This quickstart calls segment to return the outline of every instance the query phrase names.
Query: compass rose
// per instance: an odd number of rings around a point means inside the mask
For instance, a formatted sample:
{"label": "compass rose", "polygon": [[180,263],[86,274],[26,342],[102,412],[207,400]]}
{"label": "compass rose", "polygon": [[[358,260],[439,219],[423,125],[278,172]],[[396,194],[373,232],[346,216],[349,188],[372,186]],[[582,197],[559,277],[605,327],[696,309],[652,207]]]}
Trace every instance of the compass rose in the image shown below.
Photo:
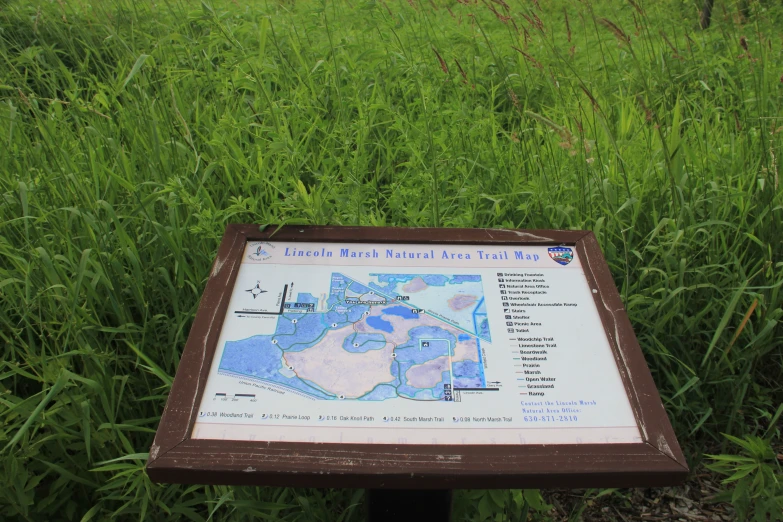
{"label": "compass rose", "polygon": [[268,292],[265,290],[261,289],[259,280],[256,285],[250,289],[246,290],[246,292],[250,292],[254,299],[261,294]]}

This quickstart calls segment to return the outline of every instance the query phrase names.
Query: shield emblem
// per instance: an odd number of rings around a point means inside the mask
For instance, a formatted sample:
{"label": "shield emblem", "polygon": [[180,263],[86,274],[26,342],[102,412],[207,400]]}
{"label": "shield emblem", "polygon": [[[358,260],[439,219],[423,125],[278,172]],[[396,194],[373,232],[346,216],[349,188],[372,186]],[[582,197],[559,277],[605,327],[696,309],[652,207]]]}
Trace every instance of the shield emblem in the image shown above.
{"label": "shield emblem", "polygon": [[573,250],[569,247],[549,247],[548,252],[550,258],[559,264],[564,266],[569,264],[573,259]]}

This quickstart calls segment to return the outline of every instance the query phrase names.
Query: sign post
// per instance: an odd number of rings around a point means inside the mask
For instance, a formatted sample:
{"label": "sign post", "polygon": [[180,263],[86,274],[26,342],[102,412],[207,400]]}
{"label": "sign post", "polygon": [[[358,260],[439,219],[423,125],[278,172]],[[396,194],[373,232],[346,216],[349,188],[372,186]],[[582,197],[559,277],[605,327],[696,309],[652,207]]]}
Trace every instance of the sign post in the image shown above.
{"label": "sign post", "polygon": [[[224,235],[194,322],[148,460],[149,477],[159,482],[423,490],[470,488],[625,487],[673,485],[685,479],[688,469],[594,234],[584,231],[447,229],[292,226],[260,230],[256,225],[230,225]],[[370,509],[383,510],[383,491],[370,494]],[[451,499],[447,490],[439,498]]]}

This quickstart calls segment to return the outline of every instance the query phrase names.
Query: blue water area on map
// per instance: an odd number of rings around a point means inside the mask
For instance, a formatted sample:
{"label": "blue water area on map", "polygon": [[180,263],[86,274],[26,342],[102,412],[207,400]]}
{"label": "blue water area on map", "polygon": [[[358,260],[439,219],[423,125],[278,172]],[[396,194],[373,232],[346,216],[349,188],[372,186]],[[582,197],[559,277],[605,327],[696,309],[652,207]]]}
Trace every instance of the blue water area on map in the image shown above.
{"label": "blue water area on map", "polygon": [[371,289],[364,285],[354,281],[352,281],[347,289],[357,294],[365,294],[370,293]]}
{"label": "blue water area on map", "polygon": [[393,283],[406,282],[411,280],[418,276],[414,274],[375,274],[371,273],[370,276],[376,276],[379,282],[384,283]]}
{"label": "blue water area on map", "polygon": [[452,370],[448,369],[442,372],[441,380],[440,383],[435,387],[442,389],[443,387],[443,383],[451,383],[452,375],[451,371]]}
{"label": "blue water area on map", "polygon": [[426,274],[428,275],[419,275],[425,283],[430,286],[443,286],[449,281],[449,277],[442,275]]}
{"label": "blue water area on map", "polygon": [[442,395],[442,391],[434,393],[432,389],[419,389],[417,393],[412,396],[417,400],[423,401],[427,401],[436,400],[440,398],[438,394]]}
{"label": "blue water area on map", "polygon": [[368,316],[365,321],[370,326],[376,329],[389,333],[393,333],[394,329],[393,324],[385,320],[378,316]]}
{"label": "blue water area on map", "polygon": [[458,341],[469,341],[471,338],[472,337],[466,334],[459,334],[458,337]]}
{"label": "blue water area on map", "polygon": [[333,273],[332,275],[330,287],[333,294],[334,293],[345,288],[350,283],[341,274],[337,273]]}
{"label": "blue water area on map", "polygon": [[303,303],[310,303],[315,304],[318,302],[318,298],[314,297],[312,294],[306,293],[299,293],[296,298],[296,302]]}
{"label": "blue water area on map", "polygon": [[[375,334],[357,333],[357,334],[347,336],[342,345],[343,349],[352,353],[363,353],[372,350],[376,350],[383,349],[386,345],[386,341],[382,334]],[[360,346],[353,346],[357,344]]]}
{"label": "blue water area on map", "polygon": [[452,370],[454,387],[460,388],[473,387],[483,387],[481,375],[481,370],[478,364],[474,361],[462,361],[452,364]]}
{"label": "blue water area on map", "polygon": [[281,366],[282,351],[278,347],[271,343],[269,336],[256,336],[240,341],[230,341],[226,342],[220,366],[229,368],[234,372],[261,377],[269,377],[277,373]]}
{"label": "blue water area on map", "polygon": [[[404,361],[400,361],[398,365],[396,364],[392,366],[392,373],[397,374],[401,377],[401,381],[397,379],[391,383],[397,386],[397,391],[399,396],[428,400],[442,398],[444,394],[443,387],[443,382],[450,382],[450,372],[447,367],[442,373],[439,381],[433,384],[432,388],[421,388],[412,386],[408,384],[407,372],[416,365],[412,362]],[[448,367],[448,361],[444,365]]]}
{"label": "blue water area on map", "polygon": [[338,327],[342,326],[348,322],[348,314],[351,310],[348,308],[343,308],[344,312],[340,313],[339,309],[332,310],[323,315],[324,323],[330,326],[334,324]]}
{"label": "blue water area on map", "polygon": [[[391,373],[399,378],[392,383],[397,385],[401,384],[405,380],[404,377],[409,369],[415,364],[412,361],[402,360],[398,354],[395,364],[392,365]],[[395,348],[395,354],[397,351]]]}
{"label": "blue water area on map", "polygon": [[479,365],[474,361],[461,361],[453,363],[452,367],[452,371],[455,378],[468,377],[480,377],[479,369]]}
{"label": "blue water area on map", "polygon": [[317,314],[323,317],[324,324],[329,325],[335,323],[339,326],[343,326],[347,323],[353,323],[359,321],[364,313],[370,309],[369,305],[349,304],[339,304],[341,305],[332,306],[330,311],[325,314]]}
{"label": "blue water area on map", "polygon": [[399,376],[404,375],[404,371],[406,371],[411,366],[410,363],[405,363],[405,369],[400,369],[400,365],[393,363],[390,370],[392,374],[396,377],[387,384],[397,387],[402,383]]}
{"label": "blue water area on map", "polygon": [[464,282],[481,282],[481,275],[454,275],[449,282],[449,284],[460,284]]}
{"label": "blue water area on map", "polygon": [[[426,340],[420,339],[419,344],[420,349],[423,351],[428,349],[439,356],[449,355],[451,345],[449,341],[445,339],[432,339]],[[428,344],[428,347],[423,346],[424,343]]]}
{"label": "blue water area on map", "polygon": [[490,339],[490,331],[488,321],[486,316],[482,316],[476,315],[476,320],[478,324],[478,332],[477,332],[479,336],[486,339]]}
{"label": "blue water area on map", "polygon": [[[291,351],[300,351],[309,347],[309,345],[317,340],[323,335],[325,327],[322,320],[323,315],[319,314],[289,314],[281,317],[278,321],[277,329],[275,334],[267,337],[277,339],[279,347]],[[292,322],[296,320],[296,325]]]}
{"label": "blue water area on map", "polygon": [[374,282],[370,282],[368,286],[378,293],[378,294],[392,298],[395,298],[398,294],[395,289],[396,285],[379,285]]}
{"label": "blue water area on map", "polygon": [[[404,383],[397,387],[397,389],[400,396],[415,398],[418,393],[422,392],[422,389],[410,386]],[[419,397],[422,398],[432,398],[432,394],[430,392],[427,397]]]}
{"label": "blue water area on map", "polygon": [[387,285],[379,285],[371,281],[368,286],[372,289],[378,294],[382,296],[387,297],[393,299],[400,295],[395,289],[396,287],[396,283]]}
{"label": "blue water area on map", "polygon": [[338,298],[344,294],[346,289],[348,285],[348,281],[344,281],[339,284],[333,282],[333,286],[330,287],[330,297],[336,297]]}
{"label": "blue water area on map", "polygon": [[421,389],[423,388],[415,388],[404,383],[397,387],[397,394],[404,397],[408,397],[425,400],[430,399],[437,399],[438,397],[443,395],[443,390],[437,390],[439,389],[432,390],[429,388]]}
{"label": "blue water area on map", "polygon": [[370,276],[375,276],[380,284],[377,284],[371,281],[370,286],[383,292],[388,294],[396,291],[397,284],[409,282],[416,277],[416,275],[400,274],[372,274],[371,272]]}
{"label": "blue water area on map", "polygon": [[481,378],[475,377],[477,378],[462,377],[458,378],[454,377],[453,383],[454,388],[484,388]]}
{"label": "blue water area on map", "polygon": [[[404,344],[398,345],[395,351],[398,361],[411,362],[415,364],[421,364],[425,362],[449,354],[449,346],[453,346],[456,341],[455,337],[449,332],[439,327],[429,326],[414,327],[409,332],[410,340]],[[422,341],[428,341],[426,347]]]}
{"label": "blue water area on map", "polygon": [[452,382],[450,372],[448,369],[441,372],[441,379],[430,388],[418,388],[410,386],[406,383],[404,383],[398,387],[398,395],[405,396],[425,400],[441,399],[445,396],[443,384]]}
{"label": "blue water area on map", "polygon": [[270,381],[314,395],[320,398],[331,398],[332,396],[309,386],[300,379],[287,377],[279,373],[282,368],[282,353],[278,346],[271,343],[271,336],[256,336],[240,341],[230,341],[226,342],[221,360],[218,369],[226,370],[238,375],[242,375],[252,378]]}
{"label": "blue water area on map", "polygon": [[419,314],[413,314],[410,307],[401,305],[397,305],[383,309],[383,313],[389,315],[393,315],[401,317],[405,319],[419,319]]}
{"label": "blue water area on map", "polygon": [[276,333],[282,335],[289,335],[294,333],[296,329],[296,325],[290,321],[294,319],[299,319],[299,315],[293,316],[293,314],[289,314],[288,316],[284,315],[279,319],[276,329]]}
{"label": "blue water area on map", "polygon": [[353,323],[359,321],[362,317],[365,312],[370,310],[370,305],[352,305],[347,314],[347,322]]}
{"label": "blue water area on map", "polygon": [[398,397],[398,394],[396,390],[393,386],[384,384],[376,387],[369,393],[359,398],[358,400],[371,401],[379,401]]}

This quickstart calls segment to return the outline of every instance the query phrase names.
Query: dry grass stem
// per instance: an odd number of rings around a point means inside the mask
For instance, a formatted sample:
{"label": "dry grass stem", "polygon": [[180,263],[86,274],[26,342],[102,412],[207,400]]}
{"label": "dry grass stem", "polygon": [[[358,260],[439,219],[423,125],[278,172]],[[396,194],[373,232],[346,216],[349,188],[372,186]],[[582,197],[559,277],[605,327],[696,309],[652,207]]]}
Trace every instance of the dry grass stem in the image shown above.
{"label": "dry grass stem", "polygon": [[435,47],[431,47],[436,56],[439,62],[441,69],[444,73],[448,75],[449,74],[449,70],[445,61],[441,56],[440,54]]}
{"label": "dry grass stem", "polygon": [[608,28],[614,35],[620,43],[629,44],[630,42],[630,38],[622,29],[609,19],[605,18],[601,18],[596,21]]}
{"label": "dry grass stem", "polygon": [[543,70],[543,65],[530,55],[529,54],[514,46],[510,46],[519,53],[529,62],[535,67],[539,69]]}

